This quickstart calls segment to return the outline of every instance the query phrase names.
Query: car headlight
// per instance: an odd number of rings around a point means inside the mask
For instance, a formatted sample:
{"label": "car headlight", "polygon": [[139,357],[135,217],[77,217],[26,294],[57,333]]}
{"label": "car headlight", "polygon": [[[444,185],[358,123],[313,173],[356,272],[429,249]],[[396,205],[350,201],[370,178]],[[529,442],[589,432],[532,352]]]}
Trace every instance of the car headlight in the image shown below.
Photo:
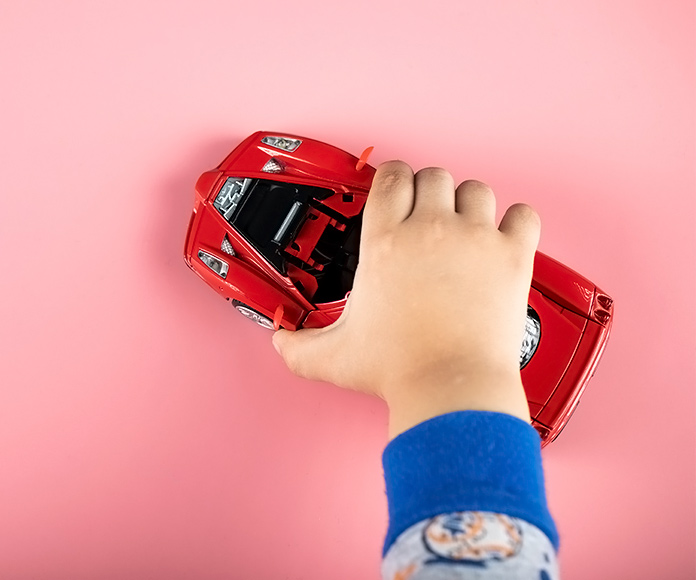
{"label": "car headlight", "polygon": [[524,368],[536,351],[540,340],[541,328],[540,319],[537,313],[528,304],[524,336],[520,352],[520,369]]}
{"label": "car headlight", "polygon": [[269,145],[278,149],[284,150],[290,152],[294,151],[298,148],[302,141],[298,139],[291,139],[286,137],[274,136],[265,136],[261,141],[265,144]]}
{"label": "car headlight", "polygon": [[223,278],[226,278],[229,268],[227,263],[208,253],[199,249],[198,254],[199,259],[207,266],[217,274]]}

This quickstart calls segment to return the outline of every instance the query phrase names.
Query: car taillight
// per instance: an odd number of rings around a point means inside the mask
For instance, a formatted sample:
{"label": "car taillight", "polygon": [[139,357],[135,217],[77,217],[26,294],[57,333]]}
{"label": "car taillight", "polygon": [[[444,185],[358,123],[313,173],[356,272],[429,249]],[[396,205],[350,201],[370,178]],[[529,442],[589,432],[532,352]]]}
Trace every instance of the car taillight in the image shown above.
{"label": "car taillight", "polygon": [[265,144],[269,145],[278,149],[284,150],[290,152],[294,151],[298,148],[302,141],[298,139],[293,139],[285,137],[275,136],[265,136],[261,141]]}
{"label": "car taillight", "polygon": [[212,255],[199,249],[198,254],[199,259],[207,266],[217,274],[223,278],[226,278],[228,271],[228,264]]}
{"label": "car taillight", "polygon": [[536,351],[540,340],[541,328],[540,320],[538,315],[528,304],[527,309],[527,315],[524,335],[520,352],[520,369],[524,368]]}

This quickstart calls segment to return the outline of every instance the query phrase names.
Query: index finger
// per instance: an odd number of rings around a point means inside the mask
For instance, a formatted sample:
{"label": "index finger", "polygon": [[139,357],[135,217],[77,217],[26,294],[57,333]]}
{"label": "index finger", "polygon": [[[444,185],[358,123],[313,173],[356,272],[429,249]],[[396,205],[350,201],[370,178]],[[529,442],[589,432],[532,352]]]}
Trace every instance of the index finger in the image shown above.
{"label": "index finger", "polygon": [[365,204],[361,237],[371,238],[378,235],[385,230],[390,229],[402,222],[410,215],[414,204],[414,172],[408,164],[398,160],[383,162],[377,167],[369,194]]}

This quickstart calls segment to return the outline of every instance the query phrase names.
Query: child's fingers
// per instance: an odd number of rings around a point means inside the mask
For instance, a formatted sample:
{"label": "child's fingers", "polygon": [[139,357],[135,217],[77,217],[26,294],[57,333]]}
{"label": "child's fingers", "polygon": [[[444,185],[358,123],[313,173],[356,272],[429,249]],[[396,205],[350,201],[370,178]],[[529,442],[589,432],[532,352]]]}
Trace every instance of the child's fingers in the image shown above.
{"label": "child's fingers", "polygon": [[427,216],[431,216],[444,213],[452,213],[455,209],[454,181],[452,175],[445,169],[438,167],[429,167],[420,170],[414,175],[415,196],[413,211],[414,215],[421,212]]}
{"label": "child's fingers", "polygon": [[491,188],[485,183],[475,180],[468,180],[463,182],[456,188],[455,199],[456,212],[462,214],[467,221],[472,224],[495,224],[496,202],[495,196]]}
{"label": "child's fingers", "polygon": [[515,238],[528,249],[535,251],[539,243],[541,228],[541,221],[539,216],[535,210],[529,205],[522,203],[517,203],[509,207],[501,221],[499,228],[500,232]]}
{"label": "child's fingers", "polygon": [[411,167],[403,162],[396,160],[383,163],[377,167],[373,180],[371,189],[366,201],[361,236],[366,239],[374,239],[387,230],[404,221],[411,213],[414,201],[414,176]]}

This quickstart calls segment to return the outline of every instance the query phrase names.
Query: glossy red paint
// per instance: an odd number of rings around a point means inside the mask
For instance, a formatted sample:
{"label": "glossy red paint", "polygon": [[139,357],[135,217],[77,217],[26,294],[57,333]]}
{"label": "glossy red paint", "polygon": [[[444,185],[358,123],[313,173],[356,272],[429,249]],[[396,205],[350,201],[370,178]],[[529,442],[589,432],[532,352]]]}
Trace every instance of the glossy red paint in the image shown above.
{"label": "glossy red paint", "polygon": [[[367,148],[359,158],[330,145],[300,136],[259,131],[241,142],[216,169],[203,173],[196,183],[194,209],[187,232],[184,255],[186,263],[210,286],[246,314],[269,328],[281,326],[290,330],[325,326],[337,320],[344,308],[357,264],[362,211],[376,169],[365,162],[372,148]],[[535,352],[521,372],[533,422],[545,445],[554,440],[570,418],[605,348],[612,322],[613,300],[588,280],[548,256],[537,251],[528,303],[540,319],[541,334]],[[270,137],[283,137],[279,145],[262,141]],[[201,256],[215,265],[220,273],[202,261]]]}

